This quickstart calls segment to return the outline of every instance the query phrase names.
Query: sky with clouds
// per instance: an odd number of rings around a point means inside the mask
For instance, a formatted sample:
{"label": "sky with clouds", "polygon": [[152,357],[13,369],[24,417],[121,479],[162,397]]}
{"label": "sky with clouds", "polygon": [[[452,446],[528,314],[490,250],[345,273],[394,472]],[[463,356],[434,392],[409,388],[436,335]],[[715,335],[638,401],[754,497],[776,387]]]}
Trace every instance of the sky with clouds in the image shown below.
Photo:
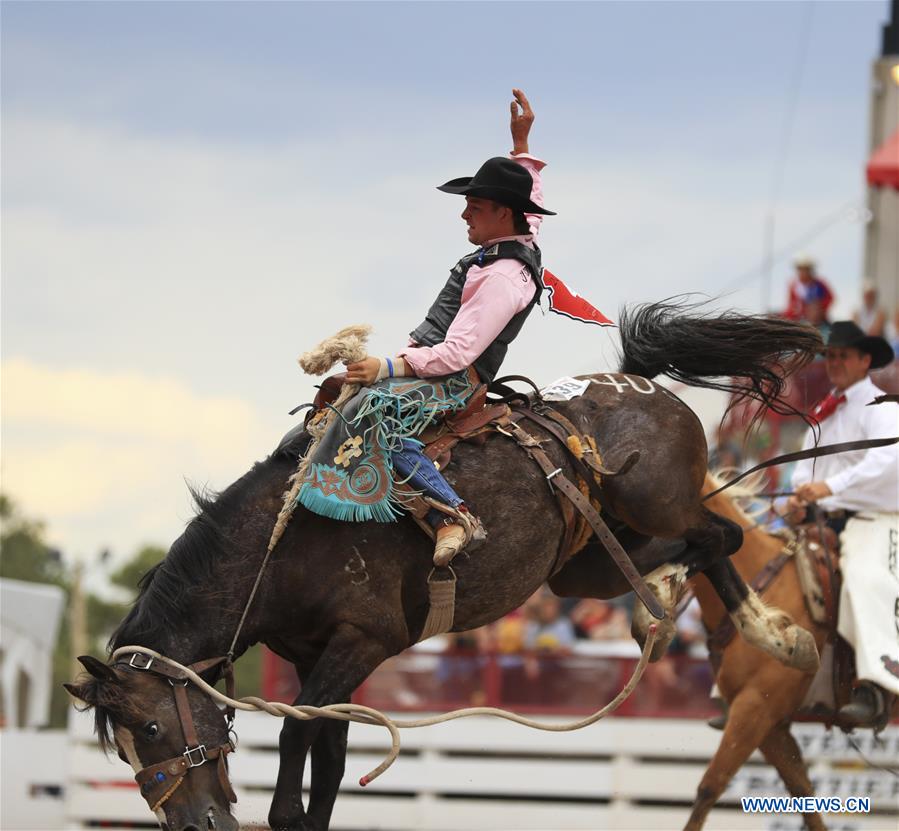
{"label": "sky with clouds", "polygon": [[[452,264],[468,250],[460,201],[433,188],[449,178],[471,174],[485,158],[507,151],[510,89],[522,86],[536,109],[531,151],[548,161],[544,179],[547,206],[558,212],[540,232],[545,264],[612,317],[620,305],[691,291],[722,297],[719,303],[758,312],[763,304],[760,274],[766,216],[773,207],[777,262],[767,303],[779,306],[796,249],[812,251],[838,292],[838,315],[851,311],[861,278],[863,224],[853,206],[863,200],[870,70],[888,14],[886,2],[462,3],[2,3],[2,487],[28,514],[46,519],[50,539],[71,557],[92,558],[104,546],[125,557],[143,542],[170,543],[192,512],[183,479],[221,489],[269,451],[294,421],[286,412],[314,393],[295,357],[349,322],[372,323],[372,353],[392,353],[419,321]],[[503,367],[544,381],[615,365],[615,333],[535,314]],[[821,223],[828,228],[808,243],[802,241]]]}

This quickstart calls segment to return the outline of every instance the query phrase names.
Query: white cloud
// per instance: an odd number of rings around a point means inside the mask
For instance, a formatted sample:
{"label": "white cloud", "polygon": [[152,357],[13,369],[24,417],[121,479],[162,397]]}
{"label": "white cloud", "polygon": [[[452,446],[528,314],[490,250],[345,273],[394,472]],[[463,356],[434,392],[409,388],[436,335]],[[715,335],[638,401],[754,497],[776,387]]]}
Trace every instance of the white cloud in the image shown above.
{"label": "white cloud", "polygon": [[272,431],[249,404],[232,397],[210,397],[197,394],[182,382],[172,379],[147,377],[134,373],[106,373],[95,370],[62,370],[21,359],[3,361],[3,489],[13,497],[27,514],[46,519],[51,539],[77,556],[90,554],[109,544],[120,554],[127,554],[143,540],[166,544],[178,533],[180,523],[192,514],[184,478],[223,488],[273,447]]}

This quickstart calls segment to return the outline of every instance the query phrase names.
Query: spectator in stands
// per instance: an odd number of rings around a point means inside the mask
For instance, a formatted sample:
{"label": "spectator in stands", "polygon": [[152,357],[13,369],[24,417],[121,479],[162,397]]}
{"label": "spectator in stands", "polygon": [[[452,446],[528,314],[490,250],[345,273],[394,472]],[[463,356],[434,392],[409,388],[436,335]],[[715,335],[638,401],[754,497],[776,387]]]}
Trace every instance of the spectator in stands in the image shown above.
{"label": "spectator in stands", "polygon": [[884,337],[886,326],[886,314],[879,304],[876,284],[871,279],[865,279],[862,284],[862,306],[853,313],[853,321],[869,336]]}
{"label": "spectator in stands", "polygon": [[576,638],[573,624],[563,613],[560,599],[545,588],[537,593],[526,603],[525,612],[528,618],[524,631],[524,646],[528,652],[524,657],[523,669],[527,684],[532,694],[531,703],[547,706],[564,704],[571,692],[569,675],[566,671],[565,661],[572,651]]}
{"label": "spectator in stands", "polygon": [[484,670],[491,645],[491,636],[489,627],[485,626],[477,629],[458,633],[446,633],[446,651],[441,657],[436,674],[440,686],[442,698],[453,706],[463,704],[467,706],[483,706],[486,702],[486,692],[484,688]]}
{"label": "spectator in stands", "polygon": [[[816,272],[816,263],[809,255],[800,255],[794,259],[795,275],[789,287],[788,304],[783,316],[793,320],[809,320],[809,311],[823,322],[827,322],[829,309],[833,301],[833,293],[828,285]],[[818,304],[810,309],[810,304]]]}
{"label": "spectator in stands", "polygon": [[524,636],[525,618],[523,610],[519,608],[501,618],[492,625],[492,645],[494,650],[501,655],[511,655],[520,653],[524,648]]}
{"label": "spectator in stands", "polygon": [[812,300],[806,304],[804,319],[818,329],[823,339],[826,343],[830,333],[830,325],[826,318],[821,300]]}
{"label": "spectator in stands", "polygon": [[591,598],[587,598],[579,602],[572,611],[571,620],[578,636],[592,640],[625,640],[630,638],[630,627],[627,613],[623,608],[612,603]]}
{"label": "spectator in stands", "polygon": [[576,639],[573,623],[562,615],[560,599],[546,590],[540,593],[531,607],[532,617],[525,626],[524,637],[525,648],[530,650],[563,654],[569,653]]}

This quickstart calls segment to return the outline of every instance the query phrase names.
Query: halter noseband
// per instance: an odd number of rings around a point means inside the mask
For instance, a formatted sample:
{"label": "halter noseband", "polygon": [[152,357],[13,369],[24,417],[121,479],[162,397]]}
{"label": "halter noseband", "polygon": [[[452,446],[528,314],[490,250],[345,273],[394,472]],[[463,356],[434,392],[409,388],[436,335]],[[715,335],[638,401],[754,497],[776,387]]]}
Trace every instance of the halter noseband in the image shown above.
{"label": "halter noseband", "polygon": [[[236,749],[235,744],[231,741],[210,749],[199,741],[191,712],[187,691],[188,678],[182,670],[142,653],[134,652],[127,661],[120,661],[117,665],[151,673],[167,679],[172,687],[174,699],[185,743],[185,751],[180,755],[141,769],[135,777],[141,793],[154,813],[164,804],[181,784],[189,771],[210,761],[217,760],[219,782],[230,802],[235,803],[237,799],[229,780],[225,761],[227,755]],[[222,664],[228,696],[233,697],[233,666],[227,655],[192,664],[188,668],[198,674]],[[226,710],[226,719],[230,729],[234,716],[234,709],[229,706]]]}

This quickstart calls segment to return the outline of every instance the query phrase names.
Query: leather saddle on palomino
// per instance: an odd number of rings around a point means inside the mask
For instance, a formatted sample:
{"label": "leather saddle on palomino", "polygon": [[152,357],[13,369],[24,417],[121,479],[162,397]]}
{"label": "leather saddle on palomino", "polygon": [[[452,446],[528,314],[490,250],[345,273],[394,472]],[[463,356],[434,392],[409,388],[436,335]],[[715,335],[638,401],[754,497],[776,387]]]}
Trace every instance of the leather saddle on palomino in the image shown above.
{"label": "leather saddle on palomino", "polygon": [[[784,547],[748,584],[761,597],[791,558],[795,561],[800,585],[807,610],[814,623],[829,630],[821,655],[821,665],[797,714],[797,720],[814,722],[849,730],[854,726],[844,722],[838,710],[851,699],[852,689],[857,679],[853,648],[837,633],[837,626],[842,578],[839,566],[839,540],[833,530],[822,523],[811,522],[779,534],[784,539]],[[737,633],[728,617],[708,637],[710,660],[716,675],[719,670],[723,651]]]}

